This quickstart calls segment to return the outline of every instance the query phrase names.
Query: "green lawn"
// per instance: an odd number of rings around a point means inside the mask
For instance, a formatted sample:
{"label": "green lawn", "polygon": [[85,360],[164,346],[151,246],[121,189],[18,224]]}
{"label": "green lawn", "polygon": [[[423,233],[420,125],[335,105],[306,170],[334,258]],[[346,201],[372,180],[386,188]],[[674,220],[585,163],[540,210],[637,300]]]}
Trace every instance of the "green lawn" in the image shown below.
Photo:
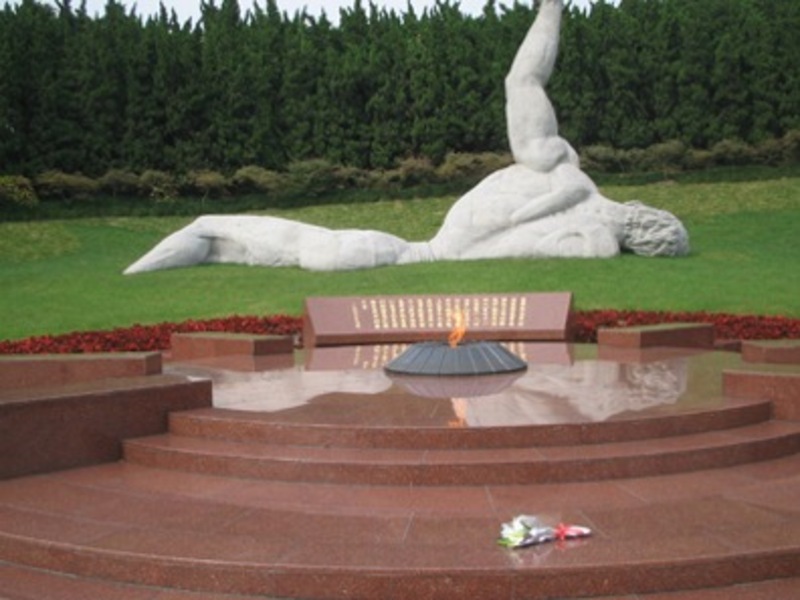
{"label": "green lawn", "polygon": [[[430,293],[469,293],[572,290],[578,309],[603,308],[706,311],[800,317],[800,177],[783,177],[778,179],[732,183],[663,183],[640,186],[607,186],[602,191],[615,200],[637,199],[675,212],[688,227],[694,252],[682,259],[650,259],[627,255],[612,260],[506,260],[426,264],[339,273],[312,273],[299,270],[218,265],[126,276],[120,272],[166,234],[191,220],[184,218],[115,218],[0,224],[0,339],[14,339],[36,335],[237,314],[300,314],[304,297],[319,295]],[[410,239],[426,239],[435,232],[454,197],[315,207],[270,213],[329,226],[383,229]]]}

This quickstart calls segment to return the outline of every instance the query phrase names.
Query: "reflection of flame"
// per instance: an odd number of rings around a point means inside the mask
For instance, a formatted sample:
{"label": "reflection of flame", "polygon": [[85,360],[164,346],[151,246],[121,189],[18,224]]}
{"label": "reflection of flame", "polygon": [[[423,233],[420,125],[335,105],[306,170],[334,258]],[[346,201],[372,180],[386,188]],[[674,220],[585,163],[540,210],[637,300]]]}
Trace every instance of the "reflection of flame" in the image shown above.
{"label": "reflection of flame", "polygon": [[467,418],[468,402],[463,398],[454,398],[450,400],[456,417],[456,419],[448,421],[448,427],[453,428],[462,428],[467,427]]}
{"label": "reflection of flame", "polygon": [[466,333],[466,326],[464,312],[458,309],[452,312],[453,327],[448,337],[448,342],[451,348],[455,348],[463,339]]}

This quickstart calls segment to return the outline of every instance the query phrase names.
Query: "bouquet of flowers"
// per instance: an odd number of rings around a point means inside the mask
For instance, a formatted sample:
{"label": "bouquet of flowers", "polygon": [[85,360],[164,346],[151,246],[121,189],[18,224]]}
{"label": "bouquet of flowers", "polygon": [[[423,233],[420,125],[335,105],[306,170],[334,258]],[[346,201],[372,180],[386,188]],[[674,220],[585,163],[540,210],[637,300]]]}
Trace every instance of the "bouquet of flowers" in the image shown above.
{"label": "bouquet of flowers", "polygon": [[591,530],[586,527],[560,523],[555,527],[548,526],[541,522],[536,516],[524,515],[519,515],[509,522],[502,525],[498,544],[510,548],[520,548],[552,541],[562,541],[591,536]]}

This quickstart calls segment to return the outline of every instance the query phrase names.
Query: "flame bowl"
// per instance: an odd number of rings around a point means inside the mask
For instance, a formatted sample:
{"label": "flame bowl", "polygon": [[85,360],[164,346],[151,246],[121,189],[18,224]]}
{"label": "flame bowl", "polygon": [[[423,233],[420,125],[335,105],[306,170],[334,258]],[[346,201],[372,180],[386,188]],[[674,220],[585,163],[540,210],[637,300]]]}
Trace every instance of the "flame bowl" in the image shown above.
{"label": "flame bowl", "polygon": [[442,399],[459,398],[474,398],[499,394],[509,387],[524,374],[524,370],[512,372],[464,377],[435,377],[420,375],[399,374],[386,372],[390,379],[408,392],[417,397]]}
{"label": "flame bowl", "polygon": [[444,342],[423,342],[412,345],[403,353],[385,365],[385,369],[388,373],[430,376],[469,376],[508,373],[527,369],[527,363],[499,343],[484,341],[464,342],[454,347]]}

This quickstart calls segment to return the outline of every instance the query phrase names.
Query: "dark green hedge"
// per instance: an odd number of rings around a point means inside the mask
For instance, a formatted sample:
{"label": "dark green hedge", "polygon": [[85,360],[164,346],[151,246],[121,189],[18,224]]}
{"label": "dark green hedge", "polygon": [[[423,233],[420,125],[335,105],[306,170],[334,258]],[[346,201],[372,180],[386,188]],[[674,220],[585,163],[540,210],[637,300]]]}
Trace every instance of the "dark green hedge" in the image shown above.
{"label": "dark green hedge", "polygon": [[[235,0],[203,3],[200,23],[180,22],[173,14],[139,15],[111,0],[100,17],[89,16],[74,2],[51,4],[25,0],[0,12],[0,173],[34,177],[50,171],[100,177],[115,170],[122,195],[124,172],[224,173],[226,178],[250,164],[277,173],[314,159],[359,169],[392,169],[411,156],[439,167],[449,153],[506,152],[503,76],[535,13],[529,2],[499,9],[490,1],[480,17],[466,17],[454,3],[444,2],[424,14],[388,12],[363,2],[343,11],[337,24],[302,13],[287,15],[271,0],[244,15]],[[564,136],[579,148],[615,148],[627,151],[675,142],[713,153],[719,143],[755,145],[800,129],[800,35],[800,2],[789,0],[624,0],[618,7],[599,0],[590,10],[566,9],[559,62],[550,90]],[[195,176],[195,185],[210,196],[221,193],[221,181]]]}

